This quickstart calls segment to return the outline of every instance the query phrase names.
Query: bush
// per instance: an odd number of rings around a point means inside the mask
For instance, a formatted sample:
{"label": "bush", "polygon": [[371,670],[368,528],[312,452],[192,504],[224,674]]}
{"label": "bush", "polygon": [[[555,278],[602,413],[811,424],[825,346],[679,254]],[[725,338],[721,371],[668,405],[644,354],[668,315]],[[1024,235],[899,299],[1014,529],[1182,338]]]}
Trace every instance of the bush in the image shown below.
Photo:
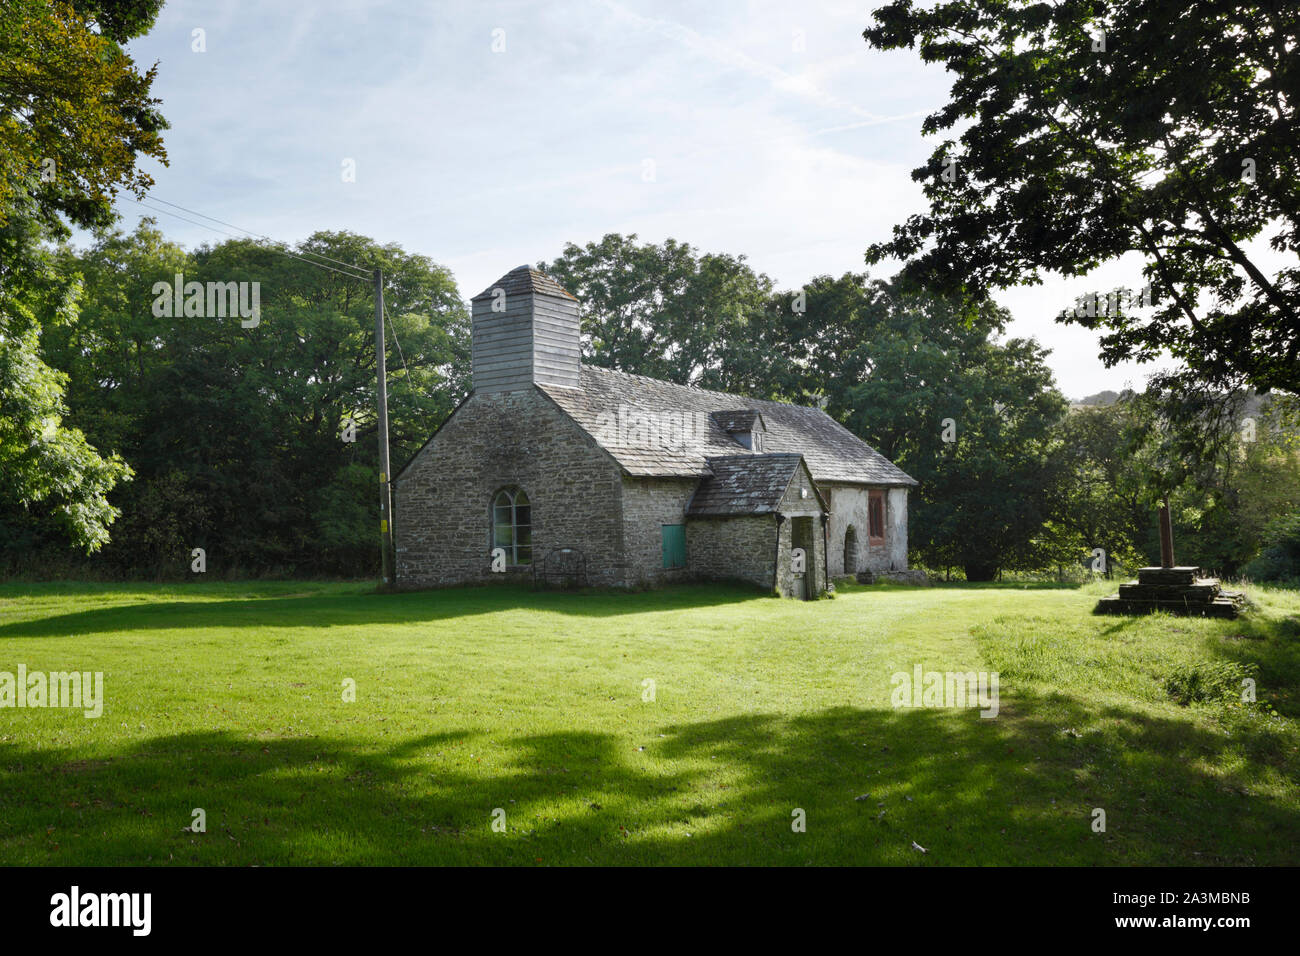
{"label": "bush", "polygon": [[1264,533],[1262,553],[1246,567],[1246,576],[1252,580],[1278,582],[1300,581],[1300,513],[1285,516],[1272,522]]}
{"label": "bush", "polygon": [[1164,679],[1164,688],[1167,695],[1181,705],[1186,706],[1192,703],[1236,702],[1241,700],[1244,680],[1255,676],[1257,669],[1255,665],[1245,665],[1231,661],[1208,662],[1199,661],[1177,667]]}

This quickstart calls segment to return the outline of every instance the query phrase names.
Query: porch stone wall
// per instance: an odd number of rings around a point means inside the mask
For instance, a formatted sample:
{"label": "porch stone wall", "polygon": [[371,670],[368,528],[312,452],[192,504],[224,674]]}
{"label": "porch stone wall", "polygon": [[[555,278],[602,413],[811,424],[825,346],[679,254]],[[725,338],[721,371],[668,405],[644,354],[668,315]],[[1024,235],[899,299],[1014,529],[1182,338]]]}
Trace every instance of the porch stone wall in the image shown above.
{"label": "porch stone wall", "polygon": [[775,515],[762,515],[713,518],[694,518],[687,522],[687,562],[693,578],[709,580],[735,580],[753,584],[765,590],[772,589],[777,547]]}
{"label": "porch stone wall", "polygon": [[813,575],[811,593],[819,593],[825,589],[826,557],[825,536],[821,502],[813,490],[814,486],[806,467],[801,465],[797,474],[779,505],[779,511],[783,519],[781,522],[777,580],[780,593],[786,596],[794,596],[796,592],[796,579],[791,569],[793,545],[793,518],[812,518],[813,552],[810,556],[808,573]]}

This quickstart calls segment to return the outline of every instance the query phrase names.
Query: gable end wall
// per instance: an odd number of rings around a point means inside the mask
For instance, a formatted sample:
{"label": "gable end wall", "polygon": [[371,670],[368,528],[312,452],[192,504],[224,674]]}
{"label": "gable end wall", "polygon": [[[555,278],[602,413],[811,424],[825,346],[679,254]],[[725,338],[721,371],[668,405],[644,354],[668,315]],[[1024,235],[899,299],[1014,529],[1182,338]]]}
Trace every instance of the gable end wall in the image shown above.
{"label": "gable end wall", "polygon": [[[805,465],[801,464],[778,507],[783,518],[780,529],[781,541],[778,561],[777,588],[784,596],[795,596],[799,591],[792,568],[792,562],[794,543],[792,518],[812,518],[813,554],[806,557],[807,574],[811,576],[812,592],[819,593],[825,589],[826,551],[822,502],[817,496],[812,479]],[[807,497],[802,496],[801,491],[806,491]]]}
{"label": "gable end wall", "polygon": [[490,582],[517,577],[531,582],[531,568],[522,567],[495,574],[490,571],[490,506],[493,495],[505,485],[519,485],[531,500],[534,561],[556,548],[575,547],[584,551],[590,583],[599,586],[621,586],[626,582],[622,557],[621,469],[575,424],[535,387],[517,391],[472,394],[394,482],[394,510],[397,586],[404,589]]}

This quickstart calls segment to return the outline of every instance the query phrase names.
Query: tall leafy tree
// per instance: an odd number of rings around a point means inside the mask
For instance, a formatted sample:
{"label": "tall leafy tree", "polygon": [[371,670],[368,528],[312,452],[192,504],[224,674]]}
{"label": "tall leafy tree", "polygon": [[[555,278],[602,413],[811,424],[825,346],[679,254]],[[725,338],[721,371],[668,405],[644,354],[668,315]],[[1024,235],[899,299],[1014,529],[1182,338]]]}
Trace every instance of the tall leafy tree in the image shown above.
{"label": "tall leafy tree", "polygon": [[0,485],[0,521],[12,525],[15,509],[39,505],[58,514],[74,542],[90,551],[102,547],[117,513],[107,493],[131,472],[118,456],[101,456],[80,431],[64,424],[66,377],[47,366],[42,357],[42,333],[46,328],[76,321],[77,285],[55,273],[46,240],[68,236],[68,223],[89,228],[111,222],[113,196],[123,187],[141,194],[151,180],[136,167],[141,154],[165,161],[160,135],[165,124],[149,92],[154,71],[141,72],[118,45],[150,28],[161,0],[103,0],[70,4],[43,0],[6,0],[0,7],[0,462],[6,479]]}
{"label": "tall leafy tree", "polygon": [[1003,343],[987,341],[966,353],[950,378],[952,394],[947,400],[950,432],[930,427],[904,462],[915,461],[912,474],[921,482],[909,523],[913,545],[927,565],[934,568],[961,567],[968,581],[991,581],[1001,570],[1025,570],[1041,568],[1045,556],[1035,552],[1033,543],[1050,516],[1052,503],[1063,475],[1054,428],[1067,408],[1045,363],[1046,352],[1031,340],[1011,339]]}
{"label": "tall leafy tree", "polygon": [[[121,449],[139,473],[133,485],[115,497],[124,515],[105,559],[124,573],[179,573],[191,547],[206,547],[213,571],[354,573],[376,561],[377,451],[373,293],[370,284],[311,266],[282,252],[303,256],[309,251],[384,272],[388,323],[389,400],[393,466],[401,467],[468,389],[468,316],[449,272],[425,258],[348,232],[319,232],[292,249],[280,250],[238,239],[187,253],[164,240],[153,223],[145,220],[133,233],[105,232],[89,250],[62,249],[60,270],[82,276],[86,301],[78,322],[47,334],[48,359],[69,374],[71,419],[93,439]],[[179,272],[186,283],[257,283],[261,309],[256,326],[244,327],[240,317],[175,314],[165,291],[159,304],[155,283],[171,285]]]}
{"label": "tall leafy tree", "polygon": [[[1193,378],[1227,390],[1240,385],[1300,392],[1300,183],[1293,171],[1300,90],[1300,8],[1293,4],[1224,0],[949,0],[922,7],[909,0],[897,0],[877,10],[864,38],[878,50],[916,47],[924,61],[943,64],[955,77],[949,102],[923,122],[926,134],[947,135],[913,178],[922,184],[930,209],[895,227],[893,238],[868,249],[869,263],[893,256],[907,260],[906,275],[935,289],[979,295],[989,288],[1035,283],[1043,271],[1076,276],[1129,252],[1140,254],[1151,293],[1150,310],[1122,295],[1105,299],[1103,307],[1070,305],[1058,318],[1103,330],[1102,357],[1108,362],[1152,359],[1166,350],[1182,362]],[[1269,267],[1250,242],[1265,239],[1282,264]]]}
{"label": "tall leafy tree", "polygon": [[61,232],[63,215],[79,226],[105,225],[112,220],[112,201],[121,187],[142,196],[153,180],[137,166],[141,154],[166,161],[160,133],[167,126],[150,91],[157,67],[141,72],[119,45],[150,30],[163,0],[80,0],[72,4],[48,0],[5,0],[0,9],[0,225],[6,221],[20,194],[29,194],[36,200],[33,212],[47,227]]}
{"label": "tall leafy tree", "polygon": [[767,363],[759,338],[766,326],[766,310],[773,283],[765,276],[755,273],[742,256],[702,253],[688,244],[669,239],[662,244],[638,243],[635,235],[610,234],[582,247],[569,243],[557,259],[538,265],[581,301],[585,357],[594,364],[680,383],[725,390],[752,391],[759,383]]}
{"label": "tall leafy tree", "polygon": [[31,217],[13,217],[0,236],[0,332],[0,477],[0,528],[15,540],[20,517],[35,504],[51,512],[74,543],[88,551],[98,550],[108,540],[108,527],[119,513],[107,496],[117,482],[130,477],[131,471],[118,455],[102,456],[90,445],[82,431],[65,423],[67,411],[64,394],[68,376],[46,364],[41,357],[41,317],[48,326],[75,322],[77,287],[53,271],[47,251],[38,244],[40,229]]}
{"label": "tall leafy tree", "polygon": [[1009,316],[991,302],[932,296],[904,284],[849,273],[839,278],[817,277],[801,290],[783,292],[772,300],[777,347],[786,360],[773,363],[774,389],[798,401],[823,405],[828,412],[919,481],[911,499],[910,542],[919,559],[933,568],[961,567],[970,580],[988,580],[1000,570],[1032,565],[1031,543],[1044,526],[1060,468],[1052,453],[1056,446],[1053,429],[1066,407],[1044,362],[1046,352],[1029,340],[998,341]]}

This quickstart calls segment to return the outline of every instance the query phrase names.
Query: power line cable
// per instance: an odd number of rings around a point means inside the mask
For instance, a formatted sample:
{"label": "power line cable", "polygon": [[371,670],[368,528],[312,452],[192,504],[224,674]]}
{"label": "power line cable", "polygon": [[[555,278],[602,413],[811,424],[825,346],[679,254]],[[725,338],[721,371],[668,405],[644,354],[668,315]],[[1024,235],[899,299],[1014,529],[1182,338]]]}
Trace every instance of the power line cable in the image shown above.
{"label": "power line cable", "polygon": [[[258,234],[228,222],[151,195],[145,198],[224,225],[257,239],[262,239],[271,244],[270,248],[294,259],[354,278],[370,281],[371,277],[352,273],[309,260],[281,248],[283,244],[264,234]],[[411,382],[409,366],[405,359],[395,324],[389,315],[385,304],[383,308],[385,327],[391,334],[405,373],[403,378],[413,398],[418,404],[419,396]],[[242,237],[164,209],[160,209],[137,198],[137,203],[151,211],[162,213],[235,239]],[[323,254],[306,249],[309,253],[359,271],[363,268]]]}
{"label": "power line cable", "polygon": [[[239,226],[166,200],[151,194],[147,198],[153,201],[162,203],[185,212],[213,221],[237,230],[255,238],[259,238],[273,242],[277,242],[265,234],[259,234]],[[369,271],[364,267],[311,250],[305,250],[310,254],[348,267],[363,273]]]}
{"label": "power line cable", "polygon": [[[372,277],[332,267],[316,261],[304,258],[283,248],[273,240],[269,240],[273,245],[260,244],[263,248],[280,253],[289,257],[320,268],[366,282],[373,281]],[[138,198],[136,202],[144,208],[154,212],[165,214],[235,239],[244,238],[209,225],[167,210],[148,205]]]}
{"label": "power line cable", "polygon": [[[324,264],[307,259],[290,252],[274,241],[270,239],[271,245],[259,243],[263,248],[274,251],[314,266],[364,281],[371,281],[371,277],[333,268]],[[244,238],[173,212],[149,205],[140,200],[136,200],[138,204],[151,211],[164,214],[235,239]]]}
{"label": "power line cable", "polygon": [[395,324],[388,315],[385,303],[383,310],[385,322],[385,328],[391,330],[392,335],[404,370],[404,379],[415,403],[417,408],[420,396],[415,390],[410,380],[409,368],[407,364],[398,338]]}

